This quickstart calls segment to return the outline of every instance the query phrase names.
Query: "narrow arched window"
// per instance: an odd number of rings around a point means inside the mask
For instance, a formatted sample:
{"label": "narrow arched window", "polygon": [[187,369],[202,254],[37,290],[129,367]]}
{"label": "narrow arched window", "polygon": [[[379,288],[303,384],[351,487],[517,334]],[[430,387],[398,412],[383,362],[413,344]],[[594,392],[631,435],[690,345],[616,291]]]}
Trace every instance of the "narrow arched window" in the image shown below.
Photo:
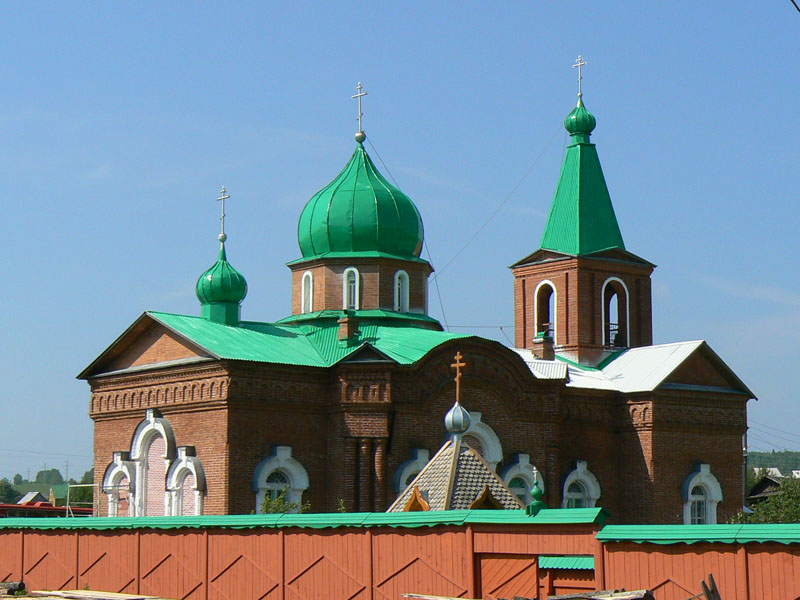
{"label": "narrow arched window", "polygon": [[630,346],[629,326],[629,299],[627,287],[621,279],[612,276],[604,282],[602,289],[602,312],[603,330],[602,334],[604,346],[621,348]]}
{"label": "narrow arched window", "polygon": [[535,291],[535,310],[536,336],[542,334],[553,338],[556,342],[556,321],[557,317],[556,296],[557,298],[555,287],[553,283],[547,280],[540,282]]}
{"label": "narrow arched window", "polygon": [[313,276],[310,271],[306,271],[302,277],[301,294],[302,302],[301,313],[309,313],[313,312]]}
{"label": "narrow arched window", "polygon": [[530,489],[531,487],[526,480],[521,477],[515,477],[507,484],[512,493],[519,498],[522,503],[526,505],[530,503],[531,499]]}
{"label": "narrow arched window", "polygon": [[690,520],[691,524],[706,524],[708,521],[706,507],[706,494],[705,489],[701,486],[694,486],[691,491],[689,499],[690,503]]}
{"label": "narrow arched window", "polygon": [[348,267],[343,274],[343,309],[348,310],[360,310],[360,279],[358,270],[352,267]]}
{"label": "narrow arched window", "polygon": [[266,486],[265,484],[266,493],[273,500],[277,499],[283,492],[288,490],[289,486],[289,477],[281,471],[276,470],[269,474],[266,480]]}
{"label": "narrow arched window", "polygon": [[568,486],[566,494],[566,508],[583,508],[587,507],[588,501],[588,495],[584,486],[578,482],[573,482]]}
{"label": "narrow arched window", "polygon": [[406,271],[400,270],[395,273],[394,310],[397,312],[406,313],[409,309],[409,277]]}

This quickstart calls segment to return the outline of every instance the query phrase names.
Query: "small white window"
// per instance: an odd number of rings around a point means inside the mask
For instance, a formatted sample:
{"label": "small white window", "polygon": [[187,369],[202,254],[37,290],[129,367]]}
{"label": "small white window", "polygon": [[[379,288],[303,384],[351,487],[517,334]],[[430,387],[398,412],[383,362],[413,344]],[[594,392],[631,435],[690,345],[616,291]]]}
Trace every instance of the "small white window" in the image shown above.
{"label": "small white window", "polygon": [[569,485],[566,494],[566,508],[585,508],[588,504],[588,496],[585,487],[580,483],[576,481]]}
{"label": "small white window", "polygon": [[722,490],[718,480],[711,472],[709,464],[700,464],[695,471],[688,476],[684,482],[683,487],[684,515],[684,524],[717,524],[717,504],[723,500]]}
{"label": "small white window", "polygon": [[706,503],[706,490],[701,486],[695,486],[691,491],[689,499],[690,505],[690,514],[691,524],[703,524],[707,523]]}
{"label": "small white window", "polygon": [[409,277],[406,271],[400,270],[395,273],[394,309],[396,312],[405,313],[409,311]]}
{"label": "small white window", "polygon": [[302,302],[301,313],[309,313],[313,312],[313,276],[310,271],[306,271],[302,277],[301,294]]}
{"label": "small white window", "polygon": [[578,460],[575,468],[567,477],[564,484],[563,491],[562,508],[590,508],[594,507],[601,494],[601,490],[598,480],[592,472],[588,470],[586,461]]}
{"label": "small white window", "polygon": [[521,500],[524,505],[528,505],[532,500],[531,491],[536,483],[540,490],[544,491],[544,481],[540,471],[530,462],[530,455],[521,453],[512,456],[509,466],[502,472],[501,476],[513,493]]}
{"label": "small white window", "polygon": [[278,498],[282,492],[288,490],[289,484],[289,479],[282,471],[273,471],[266,479],[266,486],[265,484],[266,493],[270,498],[274,500]]}
{"label": "small white window", "polygon": [[360,310],[360,278],[358,270],[352,267],[348,267],[343,274],[343,309],[348,310]]}
{"label": "small white window", "polygon": [[300,506],[302,502],[303,493],[308,489],[309,485],[308,475],[301,463],[292,457],[292,448],[287,446],[276,446],[272,454],[263,460],[257,466],[254,474],[253,487],[256,497],[256,512],[260,514],[265,497],[276,498],[286,489],[286,502]]}

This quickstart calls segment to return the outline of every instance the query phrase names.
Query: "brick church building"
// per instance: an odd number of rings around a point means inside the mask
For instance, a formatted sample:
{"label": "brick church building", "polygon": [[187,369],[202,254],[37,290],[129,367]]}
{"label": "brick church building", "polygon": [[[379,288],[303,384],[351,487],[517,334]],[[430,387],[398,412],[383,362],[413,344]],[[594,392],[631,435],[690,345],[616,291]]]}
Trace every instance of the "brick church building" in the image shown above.
{"label": "brick church building", "polygon": [[655,265],[626,250],[591,135],[596,120],[580,100],[564,122],[570,138],[541,246],[511,267],[515,308],[516,349],[477,336],[448,333],[428,312],[428,280],[434,267],[422,257],[423,219],[411,199],[381,175],[365,150],[363,130],[356,134],[357,148],[341,173],[306,203],[297,225],[301,257],[287,264],[292,273],[292,315],[273,321],[242,321],[239,310],[248,290],[245,278],[227,260],[224,232],[217,262],[199,277],[196,288],[201,307],[197,316],[146,311],[78,376],[91,384],[90,415],[94,422],[95,477],[102,490],[101,514],[112,516],[221,514],[258,512],[264,499],[286,491],[289,502],[308,504],[313,511],[385,511],[440,447],[446,435],[443,419],[454,399],[452,357],[460,350],[466,362],[460,396],[472,419],[464,439],[525,503],[536,477],[549,507],[604,507],[621,523],[710,523],[726,520],[741,508],[743,497],[742,439],[747,427],[746,404],[753,394],[703,340],[652,346],[651,275]]}

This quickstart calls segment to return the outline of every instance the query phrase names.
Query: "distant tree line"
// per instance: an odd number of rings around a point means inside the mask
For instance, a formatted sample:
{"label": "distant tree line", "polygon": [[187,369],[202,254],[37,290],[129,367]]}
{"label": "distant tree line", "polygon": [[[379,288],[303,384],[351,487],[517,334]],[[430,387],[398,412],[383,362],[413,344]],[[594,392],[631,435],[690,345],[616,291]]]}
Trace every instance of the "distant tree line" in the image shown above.
{"label": "distant tree line", "polygon": [[[12,481],[7,478],[0,479],[0,503],[15,503],[24,495],[14,487],[31,483],[53,485],[74,484],[89,484],[94,482],[94,469],[85,472],[79,482],[72,478],[66,480],[57,468],[39,470],[33,481],[26,480],[20,473],[15,474]],[[93,495],[91,488],[78,488],[71,491],[70,496],[71,503],[91,503]]]}

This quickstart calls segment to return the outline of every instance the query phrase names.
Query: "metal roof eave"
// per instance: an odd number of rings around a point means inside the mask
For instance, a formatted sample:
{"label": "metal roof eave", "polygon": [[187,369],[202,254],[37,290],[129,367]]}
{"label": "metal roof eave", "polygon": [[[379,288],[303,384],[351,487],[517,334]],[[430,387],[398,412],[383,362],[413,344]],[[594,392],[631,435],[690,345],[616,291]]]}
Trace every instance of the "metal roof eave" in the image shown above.
{"label": "metal roof eave", "polygon": [[[214,359],[219,359],[220,357],[183,334],[175,330],[164,323],[156,317],[149,311],[145,311],[130,325],[110,344],[85,368],[75,378],[85,380],[91,377],[95,368],[110,356],[115,349],[121,344],[124,339],[135,331],[148,319],[163,326],[171,332],[177,335],[199,351],[207,354]],[[140,333],[145,331],[147,327],[142,327]]]}

